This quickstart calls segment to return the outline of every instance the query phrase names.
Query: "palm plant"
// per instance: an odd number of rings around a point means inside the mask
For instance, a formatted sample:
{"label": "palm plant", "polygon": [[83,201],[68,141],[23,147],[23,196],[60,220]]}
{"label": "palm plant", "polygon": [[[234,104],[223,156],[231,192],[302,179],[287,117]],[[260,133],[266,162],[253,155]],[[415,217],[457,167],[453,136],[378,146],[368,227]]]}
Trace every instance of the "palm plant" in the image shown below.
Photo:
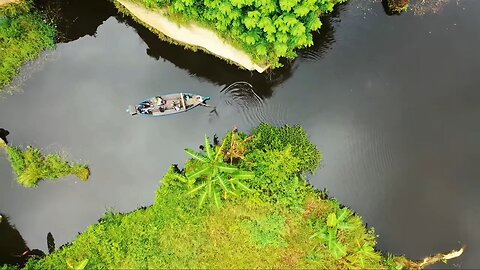
{"label": "palm plant", "polygon": [[205,136],[205,144],[204,149],[205,153],[199,153],[189,149],[185,149],[185,152],[200,164],[184,177],[182,181],[187,183],[190,190],[187,193],[187,195],[193,195],[199,192],[201,193],[198,204],[201,208],[207,198],[212,199],[217,207],[220,207],[222,191],[225,198],[229,194],[239,196],[238,190],[251,191],[249,187],[241,181],[254,178],[254,172],[242,171],[237,167],[224,162],[225,139],[220,146],[212,147],[207,136]]}

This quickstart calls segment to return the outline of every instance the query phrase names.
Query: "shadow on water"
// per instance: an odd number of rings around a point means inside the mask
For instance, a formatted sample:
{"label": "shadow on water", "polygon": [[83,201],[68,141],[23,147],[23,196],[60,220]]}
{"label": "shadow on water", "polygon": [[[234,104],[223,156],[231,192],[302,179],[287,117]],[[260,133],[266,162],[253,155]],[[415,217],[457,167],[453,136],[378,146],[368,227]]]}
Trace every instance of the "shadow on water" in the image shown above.
{"label": "shadow on water", "polygon": [[117,14],[117,11],[112,2],[105,0],[34,0],[35,6],[40,10],[57,26],[58,36],[58,42],[65,43],[78,39],[86,35],[95,36],[97,28],[108,18]]}
{"label": "shadow on water", "polygon": [[[185,49],[181,46],[171,44],[159,39],[157,35],[135,21],[130,17],[119,14],[112,2],[105,0],[35,0],[35,6],[44,13],[57,26],[58,36],[58,42],[65,43],[73,41],[86,35],[95,36],[98,27],[111,16],[115,16],[118,21],[133,28],[148,46],[146,53],[157,60],[164,59],[187,71],[192,75],[219,85],[228,85],[237,81],[247,81],[255,87],[256,94],[263,98],[269,98],[273,93],[275,87],[290,78],[296,68],[295,61],[284,61],[284,67],[262,74],[241,69],[213,56],[199,51],[195,52]],[[313,35],[314,43],[311,47],[299,51],[299,58],[316,61],[322,58],[334,42],[334,29],[333,24],[343,7],[339,7],[332,13],[322,18],[322,28]]]}
{"label": "shadow on water", "polygon": [[[186,50],[182,46],[174,45],[159,39],[157,35],[128,16],[124,16],[120,14],[116,17],[119,22],[124,23],[135,29],[139,36],[148,46],[146,53],[157,60],[164,59],[172,63],[179,68],[187,70],[192,75],[204,79],[218,85],[229,85],[238,81],[247,81],[255,87],[255,93],[262,98],[269,98],[273,93],[275,87],[290,78],[296,68],[295,61],[283,61],[284,67],[261,74],[255,71],[243,70],[234,65],[229,64],[218,58],[200,51],[194,52],[190,50]],[[313,33],[314,45],[309,48],[299,51],[299,58],[318,61],[325,54],[334,42],[334,29],[333,24],[338,16],[341,9],[336,8],[333,13],[323,17],[322,20],[323,26],[319,32]]]}
{"label": "shadow on water", "polygon": [[[25,241],[17,229],[13,225],[9,223],[7,216],[0,214],[0,266],[6,264],[12,265],[16,265],[22,268],[28,260],[33,257],[41,257],[45,256],[44,252],[40,250],[36,249],[29,249]],[[53,242],[53,237],[49,232],[51,240],[49,240]]]}
{"label": "shadow on water", "polygon": [[339,18],[341,12],[345,11],[346,2],[335,7],[332,12],[325,16],[321,17],[322,26],[318,31],[313,34],[313,40],[314,44],[310,47],[298,51],[298,55],[299,59],[303,60],[318,61],[330,50],[335,42],[335,33],[334,24],[341,22]]}
{"label": "shadow on water", "polygon": [[1,139],[6,143],[8,144],[7,136],[11,133],[9,131],[3,128],[0,128],[0,139]]}

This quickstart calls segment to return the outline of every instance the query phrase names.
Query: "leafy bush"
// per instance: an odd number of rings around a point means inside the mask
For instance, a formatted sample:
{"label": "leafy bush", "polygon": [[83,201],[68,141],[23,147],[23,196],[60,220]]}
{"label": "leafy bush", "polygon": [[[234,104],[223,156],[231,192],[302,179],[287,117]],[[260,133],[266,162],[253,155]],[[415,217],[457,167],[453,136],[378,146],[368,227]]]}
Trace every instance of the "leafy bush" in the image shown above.
{"label": "leafy bush", "polygon": [[278,150],[283,151],[289,144],[291,148],[291,152],[295,158],[299,159],[298,171],[314,173],[317,169],[322,159],[322,154],[316,147],[316,146],[309,141],[307,134],[303,128],[299,126],[285,126],[280,128],[272,126],[268,124],[261,124],[252,131],[253,139],[251,148],[265,151],[272,150]]}
{"label": "leafy bush", "polygon": [[322,26],[319,16],[324,13],[332,11],[335,4],[340,3],[347,0],[217,0],[134,0],[150,8],[165,8],[171,17],[185,22],[194,21],[217,32],[227,40],[245,50],[259,64],[269,65],[273,68],[281,66],[279,59],[283,57],[292,59],[296,57],[296,49],[312,46],[313,42],[312,32],[317,30]]}
{"label": "leafy bush", "polygon": [[45,22],[39,14],[29,9],[29,4],[25,3],[19,4],[10,4],[0,7],[0,89],[9,84],[16,75],[21,67],[24,63],[37,57],[43,50],[54,46],[55,28]]}
{"label": "leafy bush", "polygon": [[51,154],[44,156],[41,153],[39,149],[28,146],[24,152],[18,147],[5,146],[5,150],[11,163],[12,168],[17,176],[17,181],[22,185],[26,187],[36,187],[39,180],[46,179],[55,179],[64,177],[68,175],[74,175],[82,180],[86,181],[90,174],[88,167],[82,164],[70,164],[62,159],[59,155]]}

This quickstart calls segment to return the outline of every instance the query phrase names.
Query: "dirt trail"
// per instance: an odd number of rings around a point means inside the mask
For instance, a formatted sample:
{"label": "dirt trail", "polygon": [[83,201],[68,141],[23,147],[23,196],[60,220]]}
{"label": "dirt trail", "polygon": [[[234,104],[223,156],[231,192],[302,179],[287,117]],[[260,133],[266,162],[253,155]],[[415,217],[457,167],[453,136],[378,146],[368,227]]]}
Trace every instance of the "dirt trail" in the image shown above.
{"label": "dirt trail", "polygon": [[0,6],[7,4],[12,3],[20,2],[20,0],[0,0]]}
{"label": "dirt trail", "polygon": [[188,26],[181,26],[169,20],[168,18],[157,12],[154,12],[127,0],[116,0],[132,13],[132,15],[167,36],[181,43],[201,47],[209,52],[222,58],[227,59],[249,70],[255,70],[261,73],[267,69],[267,67],[262,67],[252,62],[249,56],[244,52],[235,48],[228,44],[215,33],[192,23]]}

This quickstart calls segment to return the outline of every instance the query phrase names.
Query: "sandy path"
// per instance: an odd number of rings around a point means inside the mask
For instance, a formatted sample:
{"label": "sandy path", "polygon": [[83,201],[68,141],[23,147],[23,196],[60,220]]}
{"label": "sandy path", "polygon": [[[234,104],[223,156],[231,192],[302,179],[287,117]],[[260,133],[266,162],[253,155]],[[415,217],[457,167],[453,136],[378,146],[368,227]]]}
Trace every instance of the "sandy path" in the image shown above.
{"label": "sandy path", "polygon": [[227,59],[249,70],[256,70],[261,73],[266,70],[267,67],[261,67],[254,63],[246,53],[237,49],[226,43],[214,32],[198,26],[192,23],[190,26],[180,26],[166,18],[166,17],[159,13],[151,11],[143,7],[125,0],[116,0],[120,3],[136,17],[140,20],[161,32],[165,35],[179,42],[204,48],[206,50],[213,54],[225,59]]}
{"label": "sandy path", "polygon": [[21,0],[0,0],[0,6],[11,3],[19,2]]}

